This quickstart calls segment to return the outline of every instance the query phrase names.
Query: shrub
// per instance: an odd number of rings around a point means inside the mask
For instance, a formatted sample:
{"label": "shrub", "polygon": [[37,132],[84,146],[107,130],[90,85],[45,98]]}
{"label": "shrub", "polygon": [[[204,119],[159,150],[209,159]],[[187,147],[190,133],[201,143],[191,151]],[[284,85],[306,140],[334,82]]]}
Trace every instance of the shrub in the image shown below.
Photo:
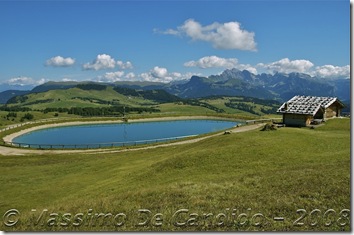
{"label": "shrub", "polygon": [[273,124],[269,124],[267,123],[263,128],[261,131],[272,131],[277,130],[277,127]]}

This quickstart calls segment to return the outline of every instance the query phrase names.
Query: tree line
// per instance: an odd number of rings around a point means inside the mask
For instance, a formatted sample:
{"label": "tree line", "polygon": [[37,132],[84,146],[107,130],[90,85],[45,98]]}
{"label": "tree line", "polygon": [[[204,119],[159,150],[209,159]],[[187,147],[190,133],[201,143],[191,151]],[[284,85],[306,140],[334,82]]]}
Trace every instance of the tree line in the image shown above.
{"label": "tree line", "polygon": [[160,110],[155,108],[141,107],[133,107],[114,106],[110,107],[73,107],[69,109],[67,113],[82,116],[104,116],[121,115],[134,112],[140,113],[147,112],[151,112],[149,113],[156,112],[160,112]]}

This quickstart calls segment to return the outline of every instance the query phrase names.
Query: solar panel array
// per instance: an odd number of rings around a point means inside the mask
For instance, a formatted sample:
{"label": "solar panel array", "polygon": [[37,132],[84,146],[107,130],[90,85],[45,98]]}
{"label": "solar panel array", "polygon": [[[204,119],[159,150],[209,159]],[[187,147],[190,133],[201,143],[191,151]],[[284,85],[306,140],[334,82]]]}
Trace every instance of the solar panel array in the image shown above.
{"label": "solar panel array", "polygon": [[304,114],[314,116],[316,113],[321,107],[326,108],[336,101],[337,98],[333,97],[326,97],[306,96],[294,96],[294,97],[287,102],[286,102],[279,108],[277,112],[282,113]]}

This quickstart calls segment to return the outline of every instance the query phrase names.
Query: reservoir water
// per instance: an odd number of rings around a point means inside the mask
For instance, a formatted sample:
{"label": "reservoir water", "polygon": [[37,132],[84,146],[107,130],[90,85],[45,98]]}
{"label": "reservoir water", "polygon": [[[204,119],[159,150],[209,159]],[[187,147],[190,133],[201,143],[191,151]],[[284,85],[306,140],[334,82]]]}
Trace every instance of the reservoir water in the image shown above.
{"label": "reservoir water", "polygon": [[43,129],[38,130],[16,137],[13,141],[17,146],[20,142],[20,147],[41,148],[94,148],[116,146],[121,146],[143,144],[166,141],[223,130],[231,128],[238,124],[238,122],[213,120],[177,120],[175,121],[164,121],[142,122],[103,124],[90,124],[71,126],[67,126]]}

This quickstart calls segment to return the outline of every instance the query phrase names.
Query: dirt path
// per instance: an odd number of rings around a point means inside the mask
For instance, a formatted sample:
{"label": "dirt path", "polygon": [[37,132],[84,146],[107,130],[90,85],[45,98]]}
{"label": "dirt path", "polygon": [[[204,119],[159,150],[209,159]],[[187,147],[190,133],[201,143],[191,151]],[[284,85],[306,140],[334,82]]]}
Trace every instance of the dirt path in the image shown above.
{"label": "dirt path", "polygon": [[[0,155],[8,156],[11,155],[29,155],[58,154],[64,154],[85,153],[89,154],[108,153],[113,153],[131,151],[136,151],[156,148],[160,147],[164,147],[184,144],[193,143],[209,138],[223,134],[225,132],[221,132],[211,135],[197,138],[189,140],[184,140],[176,142],[170,143],[165,143],[157,145],[141,147],[142,148],[119,149],[92,149],[86,150],[88,149],[82,150],[48,150],[26,149],[15,148],[0,146]],[[230,133],[236,133],[254,130],[264,125],[265,124],[255,124],[253,125],[249,125],[233,128]]]}

